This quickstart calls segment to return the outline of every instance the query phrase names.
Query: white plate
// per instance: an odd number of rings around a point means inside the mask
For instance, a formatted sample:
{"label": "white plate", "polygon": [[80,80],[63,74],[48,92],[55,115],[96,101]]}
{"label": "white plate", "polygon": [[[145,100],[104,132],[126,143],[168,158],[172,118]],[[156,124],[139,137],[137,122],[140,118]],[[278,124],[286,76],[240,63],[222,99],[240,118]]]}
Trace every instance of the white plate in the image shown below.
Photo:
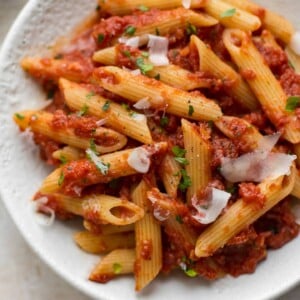
{"label": "white plate", "polygon": [[[18,63],[23,56],[37,54],[46,49],[56,37],[66,34],[76,24],[93,10],[96,5],[96,1],[78,0],[74,1],[64,0],[32,0],[26,6],[12,28],[4,43],[0,58],[0,109],[1,113],[0,132],[0,185],[1,197],[15,223],[24,237],[38,255],[59,274],[74,286],[94,298],[111,300],[124,299],[182,299],[203,299],[226,300],[237,299],[250,300],[268,299],[279,295],[300,281],[300,261],[299,256],[300,238],[296,239],[279,250],[269,252],[267,260],[261,263],[254,274],[242,276],[236,279],[228,277],[216,282],[209,283],[199,279],[190,279],[181,274],[174,274],[168,277],[161,276],[142,293],[138,295],[134,292],[134,282],[132,278],[126,277],[114,280],[104,285],[92,283],[87,280],[88,275],[94,264],[98,261],[98,257],[84,253],[75,246],[72,240],[72,234],[75,230],[76,224],[72,222],[67,223],[57,222],[50,228],[39,227],[34,220],[29,204],[31,198],[40,185],[44,177],[49,173],[49,169],[39,158],[36,151],[32,151],[21,137],[17,128],[12,121],[12,116],[15,111],[27,108],[41,107],[44,98],[37,84],[27,76],[20,68]],[[300,1],[294,0],[270,0],[266,4],[291,19],[297,28],[300,29],[300,22],[298,15],[300,8]]]}

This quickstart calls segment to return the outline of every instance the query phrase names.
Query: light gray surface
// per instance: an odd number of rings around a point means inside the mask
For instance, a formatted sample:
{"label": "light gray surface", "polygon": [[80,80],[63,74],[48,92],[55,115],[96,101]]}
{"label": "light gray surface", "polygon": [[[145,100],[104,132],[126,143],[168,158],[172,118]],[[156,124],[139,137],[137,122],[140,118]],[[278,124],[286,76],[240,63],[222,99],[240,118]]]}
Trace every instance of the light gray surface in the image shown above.
{"label": "light gray surface", "polygon": [[[6,299],[37,300],[41,299],[46,300],[58,299],[87,300],[88,298],[72,288],[44,264],[31,250],[17,231],[1,201],[0,202],[0,296],[1,299]],[[19,11],[26,2],[26,0],[0,0],[0,45],[11,24],[17,15]],[[300,287],[298,287],[279,299],[292,300],[300,299]]]}

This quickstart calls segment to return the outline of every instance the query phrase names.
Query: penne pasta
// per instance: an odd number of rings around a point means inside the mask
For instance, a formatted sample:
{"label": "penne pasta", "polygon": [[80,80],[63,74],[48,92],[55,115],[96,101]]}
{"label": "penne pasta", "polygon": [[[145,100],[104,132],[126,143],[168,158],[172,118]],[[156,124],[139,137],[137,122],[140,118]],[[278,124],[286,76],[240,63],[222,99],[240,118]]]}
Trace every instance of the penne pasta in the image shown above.
{"label": "penne pasta", "polygon": [[[221,116],[222,112],[217,104],[201,95],[190,94],[186,92],[166,85],[154,79],[147,78],[146,76],[140,75],[134,75],[126,71],[116,67],[102,67],[95,70],[93,77],[93,81],[106,89],[124,97],[133,102],[137,102],[143,98],[147,97],[150,103],[152,108],[163,109],[169,113],[195,120],[214,120]],[[140,86],[137,91],[136,86]]]}
{"label": "penne pasta", "polygon": [[[93,141],[95,149],[98,153],[107,153],[119,150],[125,146],[127,142],[127,138],[123,135],[111,129],[106,128],[102,127],[95,128],[95,132],[93,134],[91,138],[85,138],[77,135],[74,129],[69,127],[69,129],[67,124],[62,128],[57,128],[53,125],[54,121],[54,115],[43,111],[23,111],[18,113],[24,117],[22,118],[13,117],[15,121],[19,126],[22,131],[29,128],[36,133],[42,134],[58,142],[82,149],[88,149],[91,145],[91,140]],[[104,144],[113,144],[108,146]]]}
{"label": "penne pasta", "polygon": [[135,240],[133,232],[125,233],[118,233],[107,235],[92,234],[91,232],[85,231],[75,233],[73,238],[75,242],[80,248],[86,252],[94,254],[100,254],[109,252],[116,249],[125,248],[133,248],[135,244]]}
{"label": "penne pasta", "polygon": [[116,276],[133,273],[134,269],[135,255],[135,249],[116,249],[111,252],[101,259],[101,260],[95,267],[92,271],[89,277],[90,280],[102,283],[104,283]]}
{"label": "penne pasta", "polygon": [[147,198],[147,192],[150,188],[143,179],[133,191],[131,195],[133,202],[145,211],[145,215],[142,219],[135,223],[136,254],[136,261],[135,263],[136,267],[135,272],[136,290],[139,291],[146,287],[158,274],[162,266],[162,245],[160,224],[155,220],[150,210],[150,205]]}
{"label": "penne pasta", "polygon": [[[150,131],[148,127],[146,117],[141,114],[134,114],[130,115],[121,105],[117,104],[110,100],[104,98],[99,95],[94,95],[87,99],[87,95],[91,94],[89,90],[75,83],[62,79],[59,82],[60,88],[64,95],[67,105],[74,110],[79,110],[86,105],[90,108],[86,114],[91,114],[97,117],[105,119],[106,124],[116,130],[126,135],[143,143],[152,143],[152,139]],[[108,107],[104,109],[106,102]]]}
{"label": "penne pasta", "polygon": [[197,36],[193,35],[191,38],[191,46],[196,47],[198,53],[200,65],[199,66],[200,71],[207,72],[223,80],[228,80],[234,82],[234,84],[229,93],[233,95],[238,102],[244,107],[248,108],[250,110],[256,110],[258,107],[258,102],[250,89],[248,85],[242,78],[235,70],[220,59],[204,42],[200,40]]}
{"label": "penne pasta", "polygon": [[293,189],[291,193],[293,196],[298,198],[299,200],[300,198],[300,177],[299,170],[296,171],[295,179],[295,183]]}
{"label": "penne pasta", "polygon": [[[205,5],[204,10],[213,17],[217,19],[220,23],[226,27],[233,28],[237,28],[246,31],[254,31],[260,28],[261,24],[260,19],[256,16],[246,11],[227,3],[222,0],[208,0]],[[229,12],[232,11],[228,17],[226,12]]]}
{"label": "penne pasta", "polygon": [[292,166],[291,175],[287,176],[281,176],[274,180],[266,180],[259,184],[260,191],[265,195],[266,199],[263,208],[258,209],[255,203],[248,203],[240,199],[233,204],[222,216],[200,234],[197,240],[195,251],[195,255],[198,257],[205,257],[210,256],[217,250],[225,245],[230,239],[252,223],[287,196],[293,189],[295,182],[295,167]]}
{"label": "penne pasta", "polygon": [[[280,84],[264,61],[261,55],[255,47],[247,34],[239,30],[228,29],[224,31],[223,38],[224,43],[232,58],[241,71],[253,71],[254,73],[253,77],[247,79],[248,83],[260,102],[265,112],[269,118],[277,128],[284,127],[284,138],[292,143],[296,143],[300,142],[300,132],[293,114],[289,114],[285,111],[285,107],[287,98]],[[282,120],[286,120],[284,125],[282,125]]]}
{"label": "penne pasta", "polygon": [[84,157],[85,155],[85,153],[79,149],[70,146],[66,146],[61,149],[57,150],[52,154],[53,158],[60,160],[62,163],[66,163],[74,160],[78,160]]}
{"label": "penne pasta", "polygon": [[[139,173],[138,171],[129,165],[128,160],[129,156],[140,151],[141,148],[146,149],[150,157],[155,154],[164,153],[167,149],[167,145],[164,141],[147,146],[138,147],[133,149],[129,149],[100,156],[99,157],[100,164],[105,165],[105,172],[98,169],[95,164],[87,158],[68,163],[62,167],[55,170],[45,179],[39,191],[43,194],[47,194],[57,192],[63,189],[66,184],[66,181],[74,188],[74,184],[76,186],[75,191],[75,195],[78,188],[80,191],[82,187],[92,185],[98,183],[106,183],[115,178],[132,175]],[[68,182],[68,174],[74,170],[79,169],[88,171],[85,182],[81,180],[80,173],[78,178],[71,176],[71,181]],[[60,178],[64,178],[63,182],[59,184]]]}
{"label": "penne pasta", "polygon": [[129,232],[134,231],[134,224],[122,225],[102,224],[100,225],[87,220],[84,220],[83,223],[84,228],[88,231],[95,234],[108,235],[114,234],[116,233]]}

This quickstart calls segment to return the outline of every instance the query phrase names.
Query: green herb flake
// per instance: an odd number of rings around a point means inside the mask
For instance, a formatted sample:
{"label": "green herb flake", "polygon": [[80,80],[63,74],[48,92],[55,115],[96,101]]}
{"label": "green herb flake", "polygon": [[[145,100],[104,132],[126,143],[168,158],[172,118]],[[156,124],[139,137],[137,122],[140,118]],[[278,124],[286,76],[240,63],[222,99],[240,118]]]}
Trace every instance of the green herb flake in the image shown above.
{"label": "green herb flake", "polygon": [[288,98],[286,104],[285,110],[289,112],[293,112],[299,105],[300,103],[300,96],[291,96],[289,97]]}
{"label": "green herb flake", "polygon": [[93,139],[90,139],[90,148],[97,156],[98,153],[96,147],[95,139],[91,138]]}
{"label": "green herb flake", "polygon": [[128,104],[124,103],[122,103],[121,106],[124,110],[129,111],[130,111],[130,108]]}
{"label": "green herb flake", "polygon": [[188,24],[188,25],[186,29],[187,34],[189,35],[196,34],[197,32],[197,30],[195,26],[189,23]]}
{"label": "green herb flake", "polygon": [[141,53],[142,57],[147,58],[149,57],[149,53],[145,51],[142,51]]}
{"label": "green herb flake", "polygon": [[98,43],[102,43],[104,41],[105,37],[105,36],[102,32],[100,35],[99,33],[97,39]]}
{"label": "green herb flake", "polygon": [[174,146],[173,148],[172,146],[172,153],[173,153],[175,157],[184,157],[186,153],[186,150],[178,146]]}
{"label": "green herb flake", "polygon": [[113,266],[113,270],[114,274],[120,274],[122,270],[122,265],[118,263],[114,263]]}
{"label": "green herb flake", "polygon": [[183,221],[181,216],[180,215],[176,215],[175,220],[176,218],[176,220],[179,224],[183,224]]}
{"label": "green herb flake", "polygon": [[93,162],[98,170],[99,171],[104,175],[107,175],[110,167],[110,165],[108,162],[107,164],[102,162],[98,157],[95,152],[91,149],[87,149],[86,152],[87,158],[92,162]]}
{"label": "green herb flake", "polygon": [[163,116],[160,120],[160,124],[162,128],[163,126],[163,128],[167,126],[169,122],[169,118],[167,116]]}
{"label": "green herb flake", "polygon": [[188,114],[190,116],[192,116],[194,112],[194,107],[191,105],[189,105]]}
{"label": "green herb flake", "polygon": [[63,58],[63,55],[61,54],[56,54],[54,57],[55,60],[58,60]]}
{"label": "green herb flake", "polygon": [[180,191],[185,192],[187,188],[191,186],[191,179],[189,175],[188,177],[186,170],[181,170],[181,176],[182,174],[181,180],[178,187],[179,187]]}
{"label": "green herb flake", "polygon": [[288,61],[288,65],[294,70],[295,70],[295,68],[291,61],[289,59]]}
{"label": "green herb flake", "polygon": [[125,50],[121,52],[123,53],[122,54],[127,57],[130,58],[131,56],[131,55],[130,51],[126,50]]}
{"label": "green herb flake", "polygon": [[102,10],[101,9],[101,6],[99,5],[97,5],[95,10],[98,11]]}
{"label": "green herb flake", "polygon": [[90,92],[86,95],[86,97],[88,100],[92,98],[94,95],[95,97],[95,92],[92,91]]}
{"label": "green herb flake", "polygon": [[85,103],[81,110],[77,113],[77,116],[81,117],[82,116],[86,115],[88,111],[89,108]]}
{"label": "green herb flake", "polygon": [[47,94],[47,99],[52,99],[54,97],[55,93],[55,89],[50,89]]}
{"label": "green herb flake", "polygon": [[125,30],[125,34],[129,36],[133,36],[136,30],[136,28],[135,27],[130,25],[131,26],[128,26]]}
{"label": "green herb flake", "polygon": [[159,73],[153,77],[155,78],[153,79],[160,80],[160,74]]}
{"label": "green herb flake", "polygon": [[23,120],[25,118],[24,115],[23,115],[19,113],[15,113],[15,117],[20,120]]}
{"label": "green herb flake", "polygon": [[189,277],[193,278],[197,276],[198,275],[196,271],[192,269],[187,269],[185,272],[185,274]]}
{"label": "green herb flake", "polygon": [[228,193],[233,194],[237,191],[237,186],[235,185],[234,185],[227,187],[226,190]]}
{"label": "green herb flake", "polygon": [[61,173],[59,178],[58,180],[58,184],[60,187],[63,183],[65,178],[64,176],[64,173]]}
{"label": "green herb flake", "polygon": [[148,7],[144,5],[140,5],[138,8],[140,11],[145,12],[149,11],[149,8]]}
{"label": "green herb flake", "polygon": [[184,165],[188,165],[189,163],[187,159],[182,157],[175,157],[174,160],[176,161],[180,164]]}
{"label": "green herb flake", "polygon": [[158,28],[155,28],[155,34],[158,36],[160,36],[160,32]]}
{"label": "green herb flake", "polygon": [[66,164],[67,163],[67,159],[64,155],[60,155],[59,159],[61,163],[62,164]]}
{"label": "green herb flake", "polygon": [[102,105],[102,110],[105,111],[105,112],[109,110],[110,106],[110,101],[107,100],[103,106]]}
{"label": "green herb flake", "polygon": [[233,9],[229,9],[221,13],[220,16],[221,18],[225,18],[232,17],[236,12],[236,8],[231,8]]}
{"label": "green herb flake", "polygon": [[153,70],[154,66],[153,65],[148,63],[148,64],[143,61],[145,60],[141,57],[140,57],[136,59],[136,64],[139,69],[140,69],[142,74],[144,75],[148,72],[152,70]]}

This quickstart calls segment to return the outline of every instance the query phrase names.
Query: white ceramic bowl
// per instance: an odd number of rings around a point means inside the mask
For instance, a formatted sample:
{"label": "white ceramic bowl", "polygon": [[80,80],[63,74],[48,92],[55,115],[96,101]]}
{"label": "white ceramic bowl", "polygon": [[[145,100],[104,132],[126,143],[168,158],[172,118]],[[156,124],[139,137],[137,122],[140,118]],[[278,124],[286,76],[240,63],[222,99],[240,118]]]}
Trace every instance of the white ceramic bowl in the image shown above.
{"label": "white ceramic bowl", "polygon": [[[94,298],[111,300],[124,299],[195,299],[203,299],[226,300],[237,299],[250,300],[269,299],[279,295],[300,281],[300,261],[299,256],[300,238],[296,239],[279,250],[269,252],[268,259],[260,264],[254,274],[242,276],[236,279],[228,277],[216,282],[209,283],[199,279],[190,279],[181,274],[173,274],[168,277],[159,276],[144,292],[137,295],[134,291],[134,280],[128,276],[114,280],[104,285],[93,283],[87,280],[88,275],[94,264],[100,259],[96,256],[89,255],[78,249],[72,241],[72,234],[77,226],[75,222],[62,223],[58,221],[51,228],[45,228],[38,225],[32,217],[32,212],[29,204],[30,200],[49,170],[39,158],[36,151],[29,147],[24,138],[20,137],[19,131],[12,121],[12,116],[15,111],[27,108],[42,107],[44,97],[37,84],[20,69],[18,63],[23,56],[43,52],[54,39],[65,34],[96,7],[96,2],[92,0],[31,0],[26,6],[13,26],[4,43],[0,58],[0,109],[1,113],[0,132],[0,185],[1,197],[15,223],[24,237],[38,255],[60,275],[74,286]],[[300,9],[300,1],[294,0],[271,0],[266,3],[260,0],[261,4],[265,4],[290,18],[298,29],[300,29],[300,20],[298,16]]]}

